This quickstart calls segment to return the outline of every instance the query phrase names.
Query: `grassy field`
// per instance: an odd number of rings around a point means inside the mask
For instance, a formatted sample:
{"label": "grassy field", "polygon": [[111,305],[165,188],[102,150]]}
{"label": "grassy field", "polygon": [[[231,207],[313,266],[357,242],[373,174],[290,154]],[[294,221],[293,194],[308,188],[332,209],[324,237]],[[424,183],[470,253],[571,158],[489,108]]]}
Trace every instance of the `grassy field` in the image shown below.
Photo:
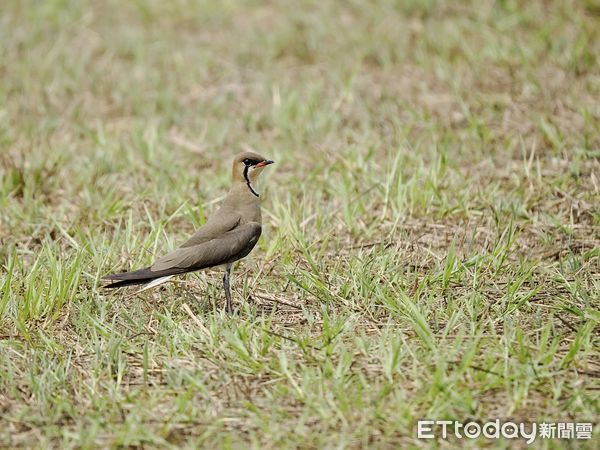
{"label": "grassy field", "polygon": [[[182,447],[231,448],[451,448],[457,441],[421,441],[415,436],[418,419],[591,422],[596,425],[592,441],[537,440],[535,448],[593,448],[598,443],[600,355],[600,5],[596,0],[417,1],[131,1],[3,0],[0,12],[0,448]],[[278,162],[266,170],[262,180],[263,236],[252,254],[234,269],[233,292],[238,315],[226,316],[219,271],[189,275],[158,290],[137,295],[102,291],[100,278],[110,272],[138,268],[182,242],[213,212],[229,187],[231,156],[249,147]],[[478,440],[468,445],[506,448],[512,442]]]}

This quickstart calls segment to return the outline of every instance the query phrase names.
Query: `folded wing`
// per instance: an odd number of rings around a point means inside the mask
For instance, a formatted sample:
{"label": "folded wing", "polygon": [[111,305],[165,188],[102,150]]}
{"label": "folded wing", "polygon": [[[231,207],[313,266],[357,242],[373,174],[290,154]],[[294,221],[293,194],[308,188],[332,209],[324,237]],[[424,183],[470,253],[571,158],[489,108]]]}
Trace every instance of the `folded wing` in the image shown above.
{"label": "folded wing", "polygon": [[220,210],[212,217],[200,228],[183,244],[179,247],[192,247],[219,237],[228,232],[233,230],[238,227],[241,219],[240,215],[231,213],[222,215]]}
{"label": "folded wing", "polygon": [[169,270],[181,270],[192,271],[224,264],[235,261],[244,257],[251,251],[261,234],[261,227],[259,223],[252,222],[237,227],[214,238],[196,245],[182,247],[160,258],[151,266],[151,271],[162,272]]}
{"label": "folded wing", "polygon": [[116,282],[104,287],[115,288],[130,285],[147,283],[157,278],[180,274],[229,263],[245,257],[255,245],[261,235],[261,227],[259,223],[251,222],[232,229],[217,236],[210,238],[200,235],[197,240],[199,243],[194,245],[194,236],[178,249],[160,258],[151,267],[131,272],[110,275],[104,278]]}

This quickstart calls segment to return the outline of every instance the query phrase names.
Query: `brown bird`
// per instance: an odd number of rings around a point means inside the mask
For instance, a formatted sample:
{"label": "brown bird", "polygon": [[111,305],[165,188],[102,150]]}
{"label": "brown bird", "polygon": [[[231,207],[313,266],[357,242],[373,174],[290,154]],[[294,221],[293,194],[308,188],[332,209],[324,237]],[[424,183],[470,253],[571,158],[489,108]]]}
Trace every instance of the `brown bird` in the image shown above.
{"label": "brown bird", "polygon": [[253,186],[264,167],[275,162],[252,152],[244,152],[235,157],[232,170],[233,176],[233,185],[217,212],[180,247],[155,261],[150,267],[135,271],[108,275],[103,279],[114,281],[105,288],[118,288],[126,286],[144,284],[146,289],[162,284],[174,276],[216,266],[225,266],[223,281],[226,299],[226,309],[230,314],[233,310],[230,289],[230,274],[233,263],[248,255],[257,242],[261,234],[261,213],[258,193]]}

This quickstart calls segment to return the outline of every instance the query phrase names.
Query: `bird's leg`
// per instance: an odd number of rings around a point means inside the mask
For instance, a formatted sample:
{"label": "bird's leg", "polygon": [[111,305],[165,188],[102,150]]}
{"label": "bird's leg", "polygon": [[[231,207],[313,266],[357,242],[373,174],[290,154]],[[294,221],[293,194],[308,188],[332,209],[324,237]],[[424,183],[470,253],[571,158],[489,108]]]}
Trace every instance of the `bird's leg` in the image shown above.
{"label": "bird's leg", "polygon": [[230,275],[232,264],[227,264],[224,275],[223,280],[223,286],[225,291],[226,301],[226,313],[233,314],[233,308],[230,290]]}

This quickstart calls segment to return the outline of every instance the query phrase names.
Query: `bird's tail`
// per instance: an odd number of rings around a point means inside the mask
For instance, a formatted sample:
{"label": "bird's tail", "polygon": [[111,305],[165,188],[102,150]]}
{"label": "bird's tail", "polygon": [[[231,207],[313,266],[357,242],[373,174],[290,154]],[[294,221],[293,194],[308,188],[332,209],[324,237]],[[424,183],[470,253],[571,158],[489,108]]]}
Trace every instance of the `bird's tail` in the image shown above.
{"label": "bird's tail", "polygon": [[149,267],[135,271],[113,274],[103,277],[103,280],[115,281],[103,287],[106,288],[117,288],[135,285],[145,284],[163,276],[162,272],[157,272],[151,271],[150,267]]}

